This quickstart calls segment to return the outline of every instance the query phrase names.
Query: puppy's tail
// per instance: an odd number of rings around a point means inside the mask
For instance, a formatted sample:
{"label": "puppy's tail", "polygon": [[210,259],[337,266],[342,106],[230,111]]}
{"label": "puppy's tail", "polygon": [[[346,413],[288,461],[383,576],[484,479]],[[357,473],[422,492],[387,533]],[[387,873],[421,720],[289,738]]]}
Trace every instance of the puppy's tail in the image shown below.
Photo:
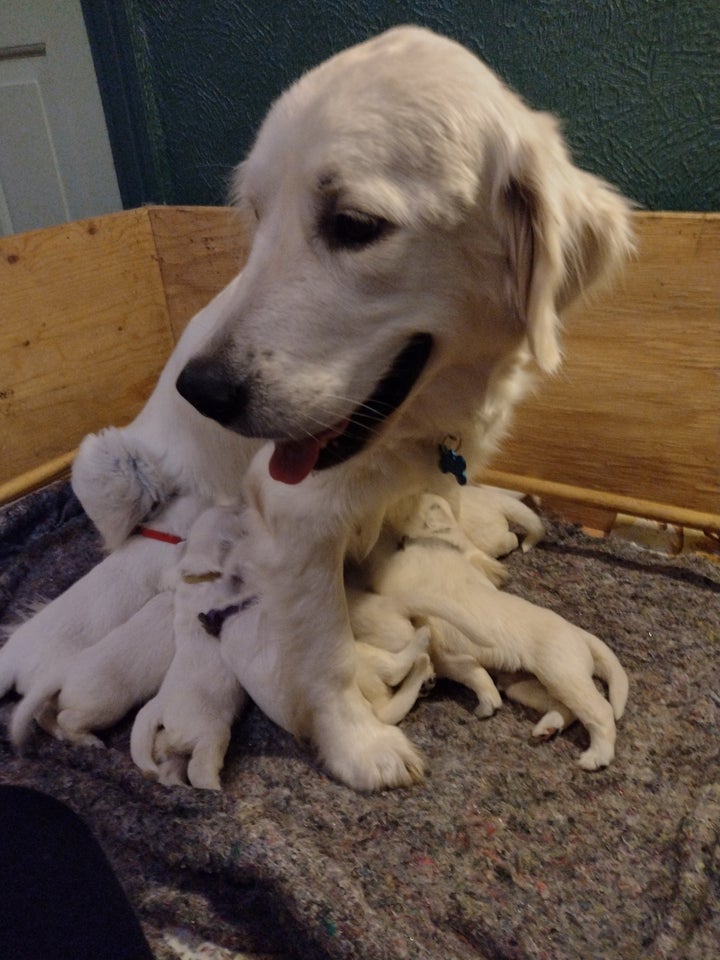
{"label": "puppy's tail", "polygon": [[[62,685],[56,679],[40,685],[35,689],[31,688],[19,703],[13,712],[9,727],[10,739],[16,750],[22,753],[27,747],[31,737],[33,723],[36,718],[47,712],[51,702],[60,692]],[[45,715],[45,725],[49,725],[49,718]]]}
{"label": "puppy's tail", "polygon": [[159,770],[153,755],[153,749],[157,733],[161,726],[160,709],[156,698],[143,705],[137,715],[131,732],[130,747],[131,756],[133,761],[145,777],[152,780],[158,780]]}
{"label": "puppy's tail", "polygon": [[430,594],[422,597],[409,593],[395,594],[395,598],[403,607],[403,614],[409,618],[418,617],[436,617],[446,621],[466,636],[474,643],[481,647],[491,648],[496,646],[481,634],[481,626],[477,617],[473,616],[460,604],[442,597]]}
{"label": "puppy's tail", "polygon": [[629,689],[629,682],[627,674],[616,655],[602,640],[590,633],[583,631],[592,655],[595,666],[595,672],[608,686],[608,698],[613,709],[615,720],[620,719],[624,712],[628,697]]}

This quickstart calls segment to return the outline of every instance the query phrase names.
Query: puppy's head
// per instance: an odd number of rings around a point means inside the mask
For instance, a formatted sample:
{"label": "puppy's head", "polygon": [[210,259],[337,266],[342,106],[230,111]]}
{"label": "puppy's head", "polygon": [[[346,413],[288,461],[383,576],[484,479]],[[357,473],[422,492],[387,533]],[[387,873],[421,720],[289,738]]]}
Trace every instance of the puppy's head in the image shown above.
{"label": "puppy's head", "polygon": [[245,526],[243,522],[241,509],[237,505],[227,504],[209,508],[201,513],[193,523],[188,533],[183,556],[179,564],[180,573],[193,575],[207,571],[220,571],[227,556],[234,544],[245,536]]}
{"label": "puppy's head", "polygon": [[558,311],[626,255],[630,243],[626,204],[602,183],[572,166],[552,119],[529,110],[484,64],[458,44],[419,28],[398,28],[344,52],[307,74],[273,106],[236,181],[236,195],[252,240],[248,263],[207,346],[181,371],[177,388],[200,412],[245,435],[277,440],[269,471],[278,479],[297,483],[311,471],[341,463],[384,437],[421,430],[440,441],[455,422],[469,421],[484,402],[495,373],[529,349],[542,369],[553,370],[559,362]]}

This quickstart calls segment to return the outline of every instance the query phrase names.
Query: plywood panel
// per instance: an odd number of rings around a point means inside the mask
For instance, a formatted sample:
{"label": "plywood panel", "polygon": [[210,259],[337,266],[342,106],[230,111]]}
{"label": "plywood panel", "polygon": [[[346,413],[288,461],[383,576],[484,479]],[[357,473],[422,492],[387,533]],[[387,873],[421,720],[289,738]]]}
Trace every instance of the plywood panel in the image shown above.
{"label": "plywood panel", "polygon": [[639,255],[614,290],[599,297],[595,304],[576,307],[566,319],[566,360],[558,377],[540,384],[536,395],[520,409],[512,435],[493,465],[497,469],[544,480],[720,514],[720,214],[636,214],[639,237]]}
{"label": "plywood panel", "polygon": [[232,209],[209,207],[151,207],[149,211],[167,302],[168,311],[176,340],[192,316],[208,303],[210,299],[238,273],[246,258],[246,245],[238,214]]}
{"label": "plywood panel", "polygon": [[0,288],[2,301],[0,331],[0,483],[71,451],[86,433],[106,425],[126,423],[141,409],[173,344],[147,211],[141,209],[0,239]]}

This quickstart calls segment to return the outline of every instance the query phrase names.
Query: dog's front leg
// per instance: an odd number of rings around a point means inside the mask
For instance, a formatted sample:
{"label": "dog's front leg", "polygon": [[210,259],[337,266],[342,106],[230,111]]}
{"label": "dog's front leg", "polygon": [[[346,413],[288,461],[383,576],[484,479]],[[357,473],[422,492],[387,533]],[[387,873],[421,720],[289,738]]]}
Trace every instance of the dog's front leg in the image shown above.
{"label": "dog's front leg", "polygon": [[[361,486],[352,498],[346,492],[339,496],[335,484],[320,473],[293,487],[268,479],[267,462],[272,449],[270,444],[256,456],[246,478],[245,493],[247,509],[244,515],[248,533],[237,549],[245,555],[247,584],[261,596],[258,605],[247,610],[258,617],[253,630],[244,613],[222,639],[223,654],[248,694],[269,717],[297,737],[308,739],[331,774],[356,790],[369,791],[409,785],[422,778],[424,764],[419,752],[398,728],[380,722],[358,685],[355,641],[350,623],[343,571],[350,536],[379,511]],[[354,513],[347,507],[352,499]]]}
{"label": "dog's front leg", "polygon": [[[369,702],[362,694],[353,673],[341,687],[333,684],[316,689],[316,698],[312,708],[310,737],[327,769],[342,782],[360,791],[372,791],[410,785],[421,780],[424,772],[424,762],[419,752],[397,727],[381,722],[376,716]],[[347,639],[352,654],[353,637],[349,635]]]}
{"label": "dog's front leg", "polygon": [[397,727],[380,722],[358,685],[355,643],[349,620],[342,571],[342,552],[336,544],[315,552],[312,564],[285,565],[282,571],[263,570],[266,587],[262,597],[254,638],[241,632],[242,620],[223,637],[224,654],[252,699],[276,722],[299,738],[308,739],[331,774],[354,789],[368,791],[409,785],[422,779],[424,765],[420,754]]}
{"label": "dog's front leg", "polygon": [[[355,640],[351,630],[342,575],[342,558],[338,556],[333,568],[326,569],[330,589],[326,590],[327,603],[313,605],[309,608],[318,622],[305,623],[303,636],[311,639],[302,657],[316,671],[312,687],[310,737],[323,762],[335,777],[357,790],[372,791],[409,785],[422,779],[424,768],[423,759],[418,751],[398,728],[380,721],[358,686]],[[332,632],[327,632],[329,614],[334,622]]]}

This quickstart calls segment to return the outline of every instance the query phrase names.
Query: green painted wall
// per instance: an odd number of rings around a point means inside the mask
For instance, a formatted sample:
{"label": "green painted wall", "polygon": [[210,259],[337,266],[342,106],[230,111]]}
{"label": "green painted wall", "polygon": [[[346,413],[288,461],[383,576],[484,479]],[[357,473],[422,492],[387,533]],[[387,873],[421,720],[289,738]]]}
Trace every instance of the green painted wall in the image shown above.
{"label": "green painted wall", "polygon": [[564,119],[567,138],[580,165],[603,175],[648,209],[720,210],[720,3],[716,0],[458,0],[347,0],[113,0],[123,4],[130,30],[133,62],[139,79],[156,195],[142,199],[173,203],[223,203],[229,169],[244,155],[269,104],[299,73],[340,49],[396,23],[417,22],[451,35],[476,51],[534,106],[552,111]]}

